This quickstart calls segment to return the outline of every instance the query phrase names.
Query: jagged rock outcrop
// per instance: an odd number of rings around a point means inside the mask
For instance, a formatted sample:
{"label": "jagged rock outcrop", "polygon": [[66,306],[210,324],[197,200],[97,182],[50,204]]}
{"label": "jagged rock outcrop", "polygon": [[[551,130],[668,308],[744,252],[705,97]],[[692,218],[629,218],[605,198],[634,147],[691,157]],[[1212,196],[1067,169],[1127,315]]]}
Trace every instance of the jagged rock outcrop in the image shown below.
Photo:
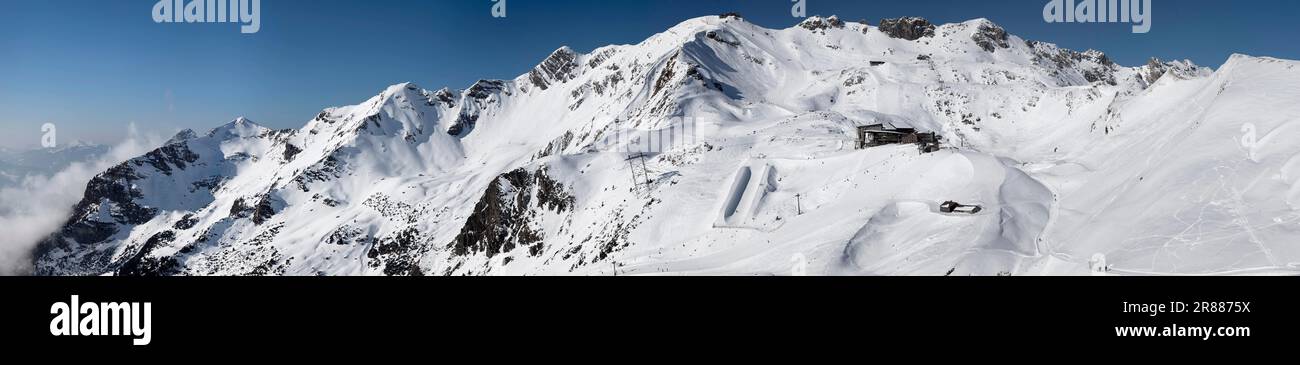
{"label": "jagged rock outcrop", "polygon": [[180,169],[185,169],[187,164],[195,162],[198,158],[198,155],[189,150],[184,144],[177,143],[164,146],[147,154],[141,159],[135,161],[136,167],[147,163],[159,171],[166,175],[171,175],[173,168]]}
{"label": "jagged rock outcrop", "polygon": [[891,37],[908,40],[917,40],[924,37],[934,37],[936,26],[926,19],[918,17],[902,17],[904,18],[884,19],[879,24],[878,29]]}
{"label": "jagged rock outcrop", "polygon": [[1035,41],[1026,41],[1026,43],[1034,52],[1035,62],[1041,66],[1051,69],[1062,79],[1067,79],[1071,76],[1064,73],[1077,73],[1085,81],[1089,83],[1101,82],[1110,85],[1117,85],[1116,73],[1120,67],[1111,60],[1105,53],[1095,50],[1089,50],[1082,52],[1061,48],[1054,45]]}
{"label": "jagged rock outcrop", "polygon": [[1154,84],[1164,76],[1168,74],[1176,77],[1185,79],[1195,77],[1208,75],[1211,71],[1203,67],[1198,66],[1186,60],[1180,61],[1163,61],[1157,58],[1151,58],[1146,65],[1140,68],[1139,75],[1146,84]]}
{"label": "jagged rock outcrop", "polygon": [[831,16],[827,18],[823,18],[818,16],[814,16],[805,20],[798,25],[799,27],[813,31],[823,31],[827,29],[838,28],[843,28],[846,24],[836,16]]}
{"label": "jagged rock outcrop", "polygon": [[388,276],[425,276],[424,272],[419,266],[419,257],[426,251],[425,238],[417,230],[407,228],[390,237],[376,239],[376,241],[367,252],[368,265],[373,268],[382,268],[382,272]]}
{"label": "jagged rock outcrop", "polygon": [[1167,70],[1165,64],[1156,58],[1150,58],[1143,74],[1143,80],[1150,84],[1154,83],[1165,74]]}
{"label": "jagged rock outcrop", "polygon": [[238,219],[242,219],[251,218],[256,225],[262,225],[271,219],[277,212],[277,205],[283,205],[283,202],[276,200],[269,192],[253,199],[238,198],[231,207],[230,214],[231,218]]}
{"label": "jagged rock outcrop", "polygon": [[175,135],[163,145],[169,145],[178,143],[186,141],[192,139],[198,138],[198,134],[191,129],[184,129]]}
{"label": "jagged rock outcrop", "polygon": [[503,92],[506,85],[504,81],[498,80],[480,80],[466,90],[461,101],[461,109],[457,116],[448,129],[448,134],[462,137],[468,135],[474,128],[479,120],[481,111],[486,105],[492,96]]}
{"label": "jagged rock outcrop", "polygon": [[441,104],[446,108],[454,108],[456,105],[455,96],[451,89],[447,88],[443,88],[438,91],[434,93],[432,99]]}
{"label": "jagged rock outcrop", "polygon": [[542,90],[547,90],[552,84],[566,82],[572,79],[575,75],[573,74],[580,66],[577,60],[578,54],[568,47],[562,47],[555,51],[529,73],[529,80],[537,87]]}
{"label": "jagged rock outcrop", "polygon": [[302,152],[302,149],[292,144],[287,144],[284,146],[284,150],[282,154],[282,157],[285,162],[289,162],[293,160],[298,154]]}
{"label": "jagged rock outcrop", "polygon": [[528,247],[531,255],[541,254],[544,235],[538,223],[538,211],[561,213],[572,210],[576,200],[562,184],[552,179],[544,168],[534,172],[521,168],[502,175],[491,182],[462,229],[449,246],[455,255],[483,254],[489,257],[521,247]]}
{"label": "jagged rock outcrop", "polygon": [[995,24],[988,22],[984,22],[977,28],[976,32],[972,37],[976,44],[986,51],[993,52],[1000,48],[1004,49],[1010,47],[1009,40],[1009,34],[1001,27]]}
{"label": "jagged rock outcrop", "polygon": [[486,99],[492,95],[502,92],[506,82],[499,80],[479,80],[466,91],[466,96],[473,99],[480,100]]}
{"label": "jagged rock outcrop", "polygon": [[175,231],[167,230],[154,235],[147,240],[139,249],[116,270],[115,274],[119,276],[171,276],[178,275],[182,270],[181,264],[173,257],[168,256],[160,257],[153,257],[149,254],[159,247],[173,242],[176,237]]}
{"label": "jagged rock outcrop", "polygon": [[741,44],[737,37],[729,32],[724,31],[720,30],[715,30],[713,31],[709,31],[705,33],[706,38],[732,46],[738,46]]}

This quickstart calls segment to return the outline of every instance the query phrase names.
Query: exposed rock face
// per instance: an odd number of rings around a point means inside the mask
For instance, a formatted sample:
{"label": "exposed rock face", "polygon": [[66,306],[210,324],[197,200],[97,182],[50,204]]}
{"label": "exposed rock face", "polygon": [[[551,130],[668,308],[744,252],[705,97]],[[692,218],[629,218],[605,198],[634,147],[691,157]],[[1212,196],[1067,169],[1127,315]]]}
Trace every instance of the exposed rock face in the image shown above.
{"label": "exposed rock face", "polygon": [[191,213],[185,215],[182,219],[176,222],[173,227],[178,230],[187,230],[197,226],[198,220],[195,216]]}
{"label": "exposed rock face", "polygon": [[455,101],[455,96],[452,91],[448,88],[443,88],[435,93],[433,99],[443,104],[447,108],[454,108],[456,104]]}
{"label": "exposed rock face", "polygon": [[894,19],[883,19],[878,28],[884,33],[894,38],[910,40],[917,40],[924,37],[934,37],[936,26],[932,24],[926,19],[917,17],[905,17]]}
{"label": "exposed rock face", "polygon": [[230,214],[232,218],[240,219],[251,218],[255,224],[262,225],[272,218],[276,214],[275,199],[268,193],[260,196],[253,200],[241,198],[236,200],[231,209]]}
{"label": "exposed rock face", "polygon": [[542,252],[543,233],[537,223],[539,210],[560,213],[572,210],[576,203],[575,199],[562,184],[551,178],[544,168],[534,172],[521,168],[502,175],[490,184],[461,231],[449,246],[455,255],[485,254],[489,257],[521,247],[529,247],[530,255],[536,255]]}
{"label": "exposed rock face", "polygon": [[1146,67],[1146,72],[1143,73],[1143,78],[1148,84],[1152,84],[1159,80],[1166,72],[1166,65],[1157,58],[1150,58]]}
{"label": "exposed rock face", "polygon": [[418,266],[419,257],[425,252],[425,238],[416,229],[407,229],[401,231],[394,236],[380,239],[367,251],[368,264],[374,268],[383,267],[383,273],[388,276],[424,276],[425,274]]}
{"label": "exposed rock face", "polygon": [[166,145],[170,145],[192,139],[198,138],[198,134],[191,129],[184,129],[171,138],[170,140],[166,142]]}
{"label": "exposed rock face", "polygon": [[824,18],[816,16],[807,19],[800,23],[798,26],[811,31],[821,31],[834,28],[844,28],[845,23],[836,16],[832,16],[828,18]]}
{"label": "exposed rock face", "polygon": [[479,115],[476,113],[461,113],[448,131],[449,134],[455,136],[462,136],[466,135],[468,131],[473,129],[476,125]]}
{"label": "exposed rock face", "polygon": [[1034,49],[1035,61],[1039,65],[1055,69],[1058,75],[1066,70],[1078,70],[1079,74],[1085,81],[1090,83],[1101,82],[1111,85],[1117,85],[1115,74],[1119,67],[1105,53],[1094,50],[1089,50],[1082,52],[1066,49],[1035,41],[1026,41],[1027,45]]}
{"label": "exposed rock face", "polygon": [[182,265],[173,257],[150,257],[150,253],[160,246],[173,242],[176,237],[175,232],[168,230],[156,234],[146,241],[144,245],[129,259],[124,262],[116,271],[116,275],[121,276],[174,276],[182,273]]}
{"label": "exposed rock face", "polygon": [[547,89],[554,83],[561,83],[571,80],[575,75],[572,73],[580,67],[577,61],[578,55],[571,49],[567,47],[563,47],[555,51],[540,64],[529,73],[529,79],[534,85],[543,90]]}
{"label": "exposed rock face", "polygon": [[471,98],[480,100],[485,99],[494,94],[500,93],[504,87],[504,81],[498,80],[479,80],[466,91],[466,96]]}
{"label": "exposed rock face", "polygon": [[1179,78],[1189,78],[1208,75],[1213,70],[1198,66],[1186,60],[1180,61],[1163,61],[1157,58],[1151,58],[1146,65],[1140,68],[1139,75],[1146,84],[1153,84],[1166,75],[1172,75]]}
{"label": "exposed rock face", "polygon": [[986,22],[981,24],[972,38],[980,47],[989,52],[994,52],[999,48],[1005,49],[1010,47],[1008,33],[1001,27],[995,24]]}
{"label": "exposed rock face", "polygon": [[302,152],[302,149],[292,144],[286,144],[282,156],[285,162],[289,162],[293,160],[298,154]]}
{"label": "exposed rock face", "polygon": [[173,167],[179,169],[185,169],[188,163],[192,163],[198,159],[198,156],[191,151],[183,144],[171,144],[150,152],[143,157],[144,161],[136,160],[137,167],[143,163],[147,163],[166,175],[171,175]]}
{"label": "exposed rock face", "polygon": [[728,32],[724,31],[709,31],[705,33],[706,38],[732,46],[738,46],[742,43],[732,34]]}
{"label": "exposed rock face", "polygon": [[455,120],[448,129],[448,134],[455,136],[464,136],[474,129],[480,116],[480,111],[482,107],[488,100],[492,96],[503,92],[505,88],[505,82],[500,80],[479,80],[465,92],[462,102],[463,107]]}
{"label": "exposed rock face", "polygon": [[844,22],[840,20],[837,16],[832,16],[827,19],[827,24],[828,22],[830,26],[834,28],[843,28],[845,24]]}
{"label": "exposed rock face", "polygon": [[[155,210],[137,205],[133,200],[140,197],[140,192],[133,188],[137,176],[127,163],[123,163],[94,178],[87,186],[84,199],[75,206],[73,216],[69,222],[59,234],[81,244],[97,244],[106,240],[117,232],[117,224],[141,224],[150,220],[156,214]],[[44,250],[55,248],[71,249],[66,240],[47,240],[40,248]],[[114,211],[109,212],[110,221],[104,222],[96,217],[104,204],[119,207]]]}
{"label": "exposed rock face", "polygon": [[1103,82],[1110,85],[1116,85],[1115,73],[1117,66],[1107,55],[1102,52],[1094,50],[1089,50],[1082,53],[1071,53],[1076,61],[1085,61],[1093,65],[1099,65],[1100,67],[1085,68],[1084,73],[1085,79],[1089,82]]}

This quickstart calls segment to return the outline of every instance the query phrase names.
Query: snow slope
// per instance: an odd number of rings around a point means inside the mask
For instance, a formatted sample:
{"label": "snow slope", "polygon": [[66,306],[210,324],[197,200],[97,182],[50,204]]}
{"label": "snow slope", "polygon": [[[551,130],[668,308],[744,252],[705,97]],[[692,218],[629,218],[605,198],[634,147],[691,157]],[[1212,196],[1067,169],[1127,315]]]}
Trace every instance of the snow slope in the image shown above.
{"label": "snow slope", "polygon": [[1089,152],[1053,166],[1040,166],[1033,168],[1062,198],[1055,213],[1056,221],[1050,233],[1052,258],[1038,268],[1049,273],[1071,270],[1057,260],[1077,265],[1080,258],[1099,253],[1106,254],[1114,270],[1143,274],[1192,273],[1293,273],[1300,258],[1300,246],[1294,245],[1298,227],[1296,170],[1300,147],[1291,141],[1300,136],[1300,105],[1297,62],[1235,55],[1211,77],[1192,80],[1162,79],[1150,92],[1130,102],[1128,108],[1105,122],[1116,126],[1114,137],[1089,144]]}
{"label": "snow slope", "polygon": [[[1300,195],[1294,176],[1300,164],[1286,143],[1295,114],[1295,62],[1238,56],[1216,72],[1182,61],[1123,68],[1098,51],[1077,52],[1015,37],[986,19],[936,26],[917,18],[886,22],[911,26],[882,28],[817,16],[785,30],[765,29],[736,17],[703,17],[686,21],[637,45],[607,46],[583,54],[563,46],[530,71],[512,80],[481,80],[465,90],[427,90],[409,83],[394,85],[362,104],[327,109],[298,130],[269,130],[242,118],[202,135],[186,131],[162,148],[99,175],[67,224],[43,244],[34,257],[38,275],[604,275],[717,274],[927,275],[1088,274],[1087,259],[1103,253],[1116,274],[1290,272],[1297,259],[1290,244]],[[938,132],[948,149],[924,155],[913,145],[855,150],[855,127],[879,123]],[[937,205],[949,200],[985,206],[978,215],[941,214]],[[1253,160],[1241,146],[1244,122],[1258,132]]]}

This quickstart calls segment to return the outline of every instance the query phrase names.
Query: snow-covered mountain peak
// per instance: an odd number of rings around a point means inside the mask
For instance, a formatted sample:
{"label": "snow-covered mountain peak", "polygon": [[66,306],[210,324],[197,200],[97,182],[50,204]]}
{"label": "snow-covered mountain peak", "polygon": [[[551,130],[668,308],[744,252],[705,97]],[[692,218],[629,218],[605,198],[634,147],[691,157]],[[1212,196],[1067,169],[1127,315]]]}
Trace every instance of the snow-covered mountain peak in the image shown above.
{"label": "snow-covered mountain peak", "polygon": [[735,16],[702,16],[684,20],[666,30],[664,33],[689,34],[716,28],[728,24],[750,24],[743,17]]}
{"label": "snow-covered mountain peak", "polygon": [[64,145],[64,147],[71,148],[77,148],[96,147],[99,145],[97,144],[83,140],[77,139]]}
{"label": "snow-covered mountain peak", "polygon": [[423,89],[411,82],[404,82],[388,86],[361,104],[330,108],[323,111],[304,128],[311,135],[321,134],[350,139],[357,135],[396,135],[402,137],[409,137],[423,133],[437,122],[438,111],[436,102],[438,93]]}
{"label": "snow-covered mountain peak", "polygon": [[53,155],[56,154],[63,154],[80,150],[91,150],[106,149],[107,147],[95,143],[82,140],[72,140],[74,141],[58,144],[51,148],[42,148],[31,151],[28,152],[33,153],[41,153]]}
{"label": "snow-covered mountain peak", "polygon": [[403,97],[411,95],[420,96],[426,94],[428,92],[413,82],[408,81],[388,86],[380,95],[385,98],[390,98]]}
{"label": "snow-covered mountain peak", "polygon": [[169,145],[177,143],[180,143],[197,138],[199,137],[197,133],[191,129],[183,129],[175,134],[172,138],[167,141],[164,145]]}
{"label": "snow-covered mountain peak", "polygon": [[[1271,65],[1282,64],[1294,66],[1297,62],[1297,61],[1264,56],[1255,56],[1238,53],[1233,53],[1221,68],[1232,68],[1241,67],[1244,65]],[[1182,61],[1189,63],[1192,61]]]}
{"label": "snow-covered mountain peak", "polygon": [[386,87],[379,93],[375,96],[382,98],[389,98],[404,94],[409,87],[412,90],[418,90],[418,87],[412,82],[408,81],[406,82],[402,82],[390,85]]}
{"label": "snow-covered mountain peak", "polygon": [[633,47],[639,51],[670,52],[680,47],[684,44],[692,42],[708,32],[722,30],[730,33],[745,32],[764,29],[749,22],[742,17],[730,15],[704,16],[685,20],[664,31],[654,35]]}
{"label": "snow-covered mountain peak", "polygon": [[413,108],[418,104],[429,104],[434,92],[424,89],[412,82],[401,82],[403,83],[394,84],[387,87],[364,104],[370,107],[367,109],[373,113],[378,112],[386,105],[391,105],[401,108]]}
{"label": "snow-covered mountain peak", "polygon": [[241,116],[223,125],[210,130],[207,135],[219,139],[244,138],[252,137],[256,137],[266,133],[269,129]]}
{"label": "snow-covered mountain peak", "polygon": [[[1001,25],[995,22],[990,19],[981,17],[953,23],[939,24],[935,26],[940,29],[946,28],[963,29],[979,29],[983,28],[1004,29]],[[925,22],[925,18],[911,18],[914,19],[919,19]]]}

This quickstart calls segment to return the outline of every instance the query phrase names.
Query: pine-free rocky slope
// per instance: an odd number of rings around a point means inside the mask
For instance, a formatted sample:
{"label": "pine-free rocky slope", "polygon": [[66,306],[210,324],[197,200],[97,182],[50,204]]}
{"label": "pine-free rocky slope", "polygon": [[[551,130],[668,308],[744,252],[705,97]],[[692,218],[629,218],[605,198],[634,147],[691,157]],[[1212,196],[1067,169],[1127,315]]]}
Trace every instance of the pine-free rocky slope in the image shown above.
{"label": "pine-free rocky slope", "polygon": [[[1300,145],[1292,143],[1300,132],[1300,73],[1294,61],[1236,55],[1217,71],[1180,61],[1121,67],[1099,51],[1079,52],[1017,37],[984,18],[940,26],[919,18],[887,19],[879,27],[816,16],[788,29],[765,29],[735,16],[690,19],[639,44],[603,47],[584,54],[565,46],[514,80],[482,80],[464,90],[426,90],[409,83],[395,85],[361,104],[326,109],[298,130],[270,130],[243,118],[201,134],[186,130],[158,149],[97,175],[65,226],[40,245],[33,258],[37,275],[539,275],[686,274],[963,275],[1086,274],[1101,261],[1114,274],[1294,273],[1300,258]],[[940,133],[949,148],[927,155],[908,145],[855,150],[855,127],[880,123]],[[665,148],[628,161],[642,137],[689,124],[694,137],[668,142]],[[937,205],[948,200],[984,206],[976,215],[942,214]]]}

